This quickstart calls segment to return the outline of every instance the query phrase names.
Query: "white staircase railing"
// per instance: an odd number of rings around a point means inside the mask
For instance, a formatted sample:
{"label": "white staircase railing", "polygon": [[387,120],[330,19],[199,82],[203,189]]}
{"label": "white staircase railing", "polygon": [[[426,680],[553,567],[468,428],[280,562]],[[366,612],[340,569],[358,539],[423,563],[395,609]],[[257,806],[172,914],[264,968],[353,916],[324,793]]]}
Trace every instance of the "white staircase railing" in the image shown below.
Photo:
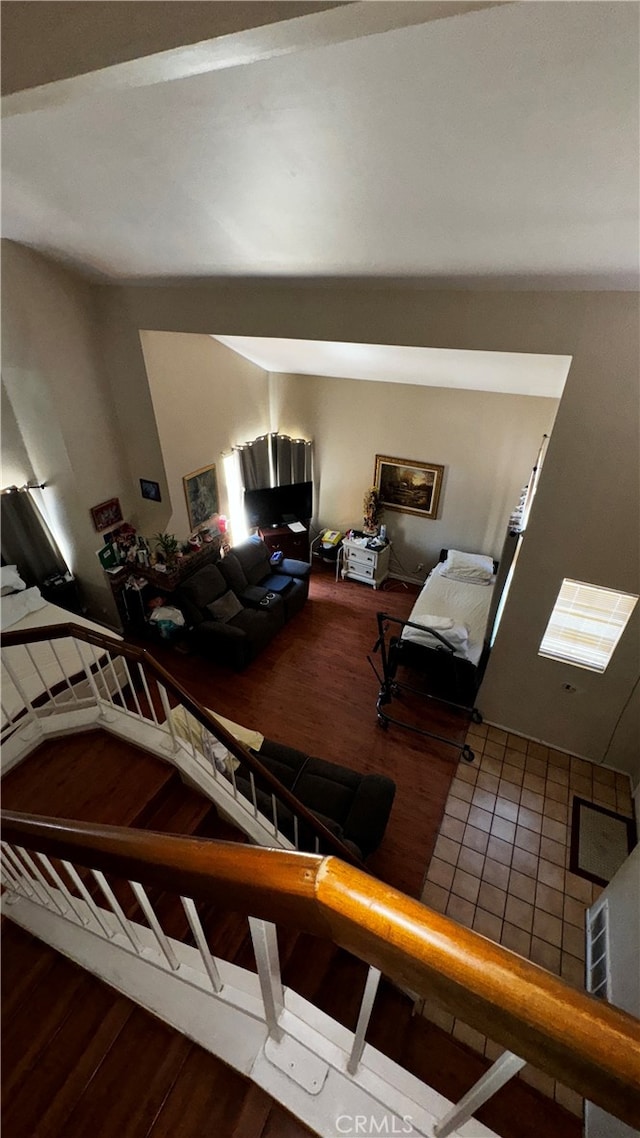
{"label": "white staircase railing", "polygon": [[[558,978],[335,859],[3,812],[2,875],[6,915],[244,1073],[322,1136],[359,1132],[345,1127],[357,1117],[370,1119],[368,1133],[487,1138],[494,1133],[471,1116],[530,1060],[629,1123],[640,1113],[640,1039],[637,1019],[571,988]],[[517,1039],[520,1057],[507,1050],[455,1106],[365,1041],[381,974],[410,979],[420,997],[435,990],[449,1011],[484,1029],[498,1043]],[[355,1031],[350,1031],[282,983],[276,926],[269,917],[314,937],[327,937],[368,964]],[[211,953],[205,929],[212,914],[230,907],[248,922],[256,964],[255,973]]]}
{"label": "white staircase railing", "polygon": [[[46,738],[97,726],[141,747],[170,763],[216,805],[220,812],[255,843],[287,849],[309,849],[335,852],[348,861],[358,863],[352,852],[283,787],[248,749],[209,711],[194,701],[146,651],[78,625],[59,625],[17,633],[3,633],[1,657],[2,681],[2,750],[0,773],[4,774],[23,759]],[[236,770],[241,769],[246,794],[239,785]]]}

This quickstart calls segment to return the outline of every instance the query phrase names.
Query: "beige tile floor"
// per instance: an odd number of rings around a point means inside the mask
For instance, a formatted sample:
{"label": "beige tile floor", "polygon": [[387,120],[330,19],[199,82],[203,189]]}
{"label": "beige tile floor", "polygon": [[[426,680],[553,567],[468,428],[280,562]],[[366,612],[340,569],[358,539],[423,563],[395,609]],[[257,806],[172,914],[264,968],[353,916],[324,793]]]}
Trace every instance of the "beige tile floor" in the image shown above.
{"label": "beige tile floor", "polygon": [[[485,724],[473,726],[467,738],[476,756],[472,765],[461,760],[451,787],[422,896],[424,903],[559,975],[576,988],[584,988],[585,912],[599,894],[601,889],[569,870],[569,858],[572,800],[575,795],[631,817],[633,810],[629,777]],[[502,1049],[428,999],[423,1013],[467,1044],[495,1059]],[[528,1066],[520,1076],[577,1114],[582,1115],[581,1097]]]}

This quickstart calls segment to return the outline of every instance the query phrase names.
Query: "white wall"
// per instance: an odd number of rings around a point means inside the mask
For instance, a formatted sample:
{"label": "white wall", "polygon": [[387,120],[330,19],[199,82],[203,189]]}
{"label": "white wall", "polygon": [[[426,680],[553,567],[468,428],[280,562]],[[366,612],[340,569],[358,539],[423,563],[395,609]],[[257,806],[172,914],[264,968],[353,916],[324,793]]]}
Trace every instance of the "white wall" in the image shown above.
{"label": "white wall", "polygon": [[364,492],[373,484],[376,454],[441,464],[445,467],[438,517],[432,521],[388,509],[382,518],[393,543],[393,570],[412,577],[421,562],[425,567],[421,576],[437,561],[440,548],[449,546],[499,556],[509,516],[529,478],[544,433],[551,431],[558,400],[429,387],[304,376],[271,375],[272,415],[286,433],[302,432],[314,438],[317,479],[316,518],[320,525],[343,530],[362,526]]}
{"label": "white wall", "polygon": [[190,534],[183,484],[184,476],[204,466],[216,463],[220,503],[219,512],[229,514],[221,458],[235,444],[252,439],[270,430],[268,373],[208,336],[141,331],[141,340],[166,475],[171,511],[165,528],[183,540]]}

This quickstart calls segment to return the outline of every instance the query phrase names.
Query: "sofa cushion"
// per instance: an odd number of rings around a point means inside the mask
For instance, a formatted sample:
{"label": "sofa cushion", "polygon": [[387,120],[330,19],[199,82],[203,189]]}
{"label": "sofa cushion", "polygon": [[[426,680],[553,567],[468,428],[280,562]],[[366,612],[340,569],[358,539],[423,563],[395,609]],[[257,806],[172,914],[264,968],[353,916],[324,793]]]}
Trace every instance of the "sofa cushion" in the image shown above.
{"label": "sofa cushion", "polygon": [[267,591],[280,594],[285,592],[293,585],[293,578],[282,574],[271,574],[260,581],[260,586]]}
{"label": "sofa cushion", "polygon": [[270,574],[271,569],[268,549],[262,540],[252,538],[238,546],[234,547],[234,552],[241,566],[250,585],[255,585],[261,582],[262,578]]}
{"label": "sofa cushion", "polygon": [[207,605],[221,596],[227,591],[228,586],[217,567],[210,565],[198,571],[185,581],[181,588],[181,592],[193,606],[201,610],[205,609]]}
{"label": "sofa cushion", "polygon": [[242,603],[230,589],[219,598],[205,606],[209,617],[214,620],[226,623],[241,612],[243,608]]}
{"label": "sofa cushion", "polygon": [[236,594],[241,595],[248,586],[248,581],[241,564],[234,552],[230,551],[222,560],[219,567],[222,574],[230,587]]}

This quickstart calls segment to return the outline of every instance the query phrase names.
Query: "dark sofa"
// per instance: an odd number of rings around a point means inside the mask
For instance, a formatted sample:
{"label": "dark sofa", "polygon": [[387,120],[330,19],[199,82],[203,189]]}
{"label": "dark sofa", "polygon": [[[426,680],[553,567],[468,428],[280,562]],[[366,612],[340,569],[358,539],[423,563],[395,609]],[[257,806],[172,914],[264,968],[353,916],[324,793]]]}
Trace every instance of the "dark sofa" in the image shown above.
{"label": "dark sofa", "polygon": [[[342,840],[355,855],[363,860],[376,850],[382,840],[390,814],[396,790],[395,782],[386,776],[358,773],[338,764],[309,756],[299,750],[265,739],[259,751],[254,752],[262,763],[333,833]],[[270,787],[260,785],[260,776],[254,776],[258,808],[268,817],[274,816]],[[278,828],[292,841],[294,837],[293,816],[284,804],[277,802]],[[315,850],[315,834],[302,822],[298,829],[298,844],[300,849]],[[242,793],[251,799],[251,789],[248,774],[241,765],[236,774],[236,782]]]}
{"label": "dark sofa", "polygon": [[240,670],[247,666],[269,642],[287,620],[303,606],[308,596],[310,566],[303,562],[284,560],[275,572],[271,567],[268,550],[261,540],[251,539],[230,551],[223,560],[199,570],[185,581],[175,595],[175,601],[183,613],[195,648],[216,662]]}
{"label": "dark sofa", "polygon": [[285,558],[275,567],[271,565],[269,551],[264,542],[258,538],[251,539],[233,548],[220,563],[220,570],[231,589],[246,603],[260,605],[268,593],[273,593],[282,598],[285,620],[289,619],[302,608],[308,597],[310,565],[305,562]]}

